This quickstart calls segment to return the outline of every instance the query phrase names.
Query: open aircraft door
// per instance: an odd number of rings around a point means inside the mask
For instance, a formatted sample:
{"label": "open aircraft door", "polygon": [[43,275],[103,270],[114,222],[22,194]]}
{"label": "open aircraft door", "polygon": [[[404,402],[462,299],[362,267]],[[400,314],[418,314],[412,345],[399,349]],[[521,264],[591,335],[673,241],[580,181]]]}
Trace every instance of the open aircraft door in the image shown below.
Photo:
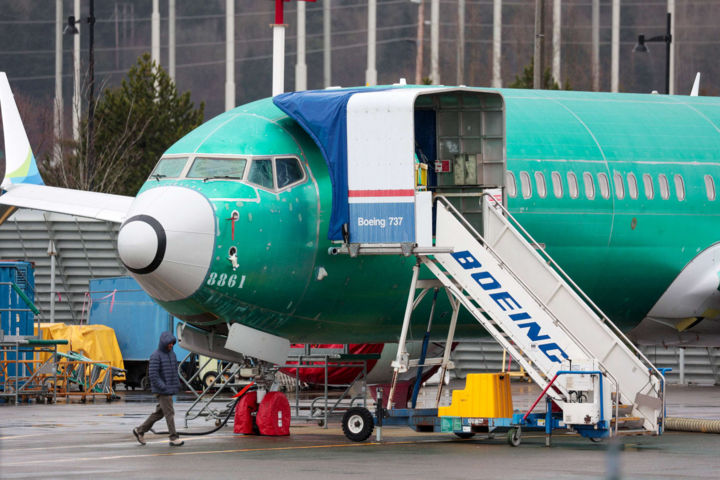
{"label": "open aircraft door", "polygon": [[505,177],[505,128],[504,103],[500,93],[473,89],[440,87],[392,89],[353,95],[347,106],[347,149],[349,224],[349,243],[354,244],[415,244],[420,247],[431,247],[433,234],[432,195],[436,191],[454,199],[460,211],[468,214],[468,220],[482,229],[480,194],[491,188],[494,194],[501,195]]}
{"label": "open aircraft door", "polygon": [[502,96],[498,91],[465,88],[425,87],[377,87],[288,93],[274,97],[274,103],[304,128],[317,143],[328,165],[333,186],[333,205],[328,238],[349,245],[351,249],[382,246],[397,249],[400,245],[407,256],[413,247],[433,247],[433,193],[440,193],[450,198],[473,225],[482,230],[480,194],[489,191],[501,199],[506,170],[505,125],[505,108]]}

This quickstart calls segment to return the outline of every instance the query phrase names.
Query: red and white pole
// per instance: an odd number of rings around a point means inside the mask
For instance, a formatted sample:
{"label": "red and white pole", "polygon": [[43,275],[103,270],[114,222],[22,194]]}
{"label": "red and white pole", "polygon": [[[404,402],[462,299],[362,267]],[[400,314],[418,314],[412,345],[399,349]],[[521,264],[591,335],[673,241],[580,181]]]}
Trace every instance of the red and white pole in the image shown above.
{"label": "red and white pole", "polygon": [[273,68],[272,95],[275,96],[284,93],[285,48],[285,29],[287,26],[284,22],[284,0],[275,0],[275,22],[272,26],[273,30]]}

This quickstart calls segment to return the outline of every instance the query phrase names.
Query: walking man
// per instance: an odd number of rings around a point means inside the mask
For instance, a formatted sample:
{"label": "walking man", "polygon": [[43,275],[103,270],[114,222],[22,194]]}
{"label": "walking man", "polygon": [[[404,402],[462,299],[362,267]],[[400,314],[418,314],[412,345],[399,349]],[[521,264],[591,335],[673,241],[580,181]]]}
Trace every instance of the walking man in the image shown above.
{"label": "walking man", "polygon": [[178,362],[173,349],[177,339],[168,331],[161,333],[158,349],[150,356],[149,365],[149,375],[153,394],[158,398],[158,404],[156,409],[140,427],[135,428],[133,432],[140,444],[145,446],[144,433],[148,432],[157,421],[165,417],[170,435],[170,446],[181,446],[185,443],[180,440],[175,428],[173,403],[172,396],[179,392],[180,384],[178,373]]}

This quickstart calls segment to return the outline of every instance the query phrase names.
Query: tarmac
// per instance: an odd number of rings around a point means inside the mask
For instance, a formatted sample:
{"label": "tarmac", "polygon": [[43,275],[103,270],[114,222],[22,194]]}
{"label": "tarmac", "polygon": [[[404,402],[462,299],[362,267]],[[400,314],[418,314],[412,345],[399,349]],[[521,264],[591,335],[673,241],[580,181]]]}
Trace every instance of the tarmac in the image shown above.
{"label": "tarmac", "polygon": [[[554,434],[552,448],[545,447],[545,434],[526,432],[521,445],[515,448],[508,445],[503,434],[489,440],[484,434],[465,441],[448,434],[418,434],[407,428],[383,428],[384,443],[379,444],[372,438],[364,443],[353,443],[345,438],[338,424],[330,424],[328,429],[302,422],[293,423],[290,437],[235,436],[229,426],[207,436],[182,438],[186,443],[181,447],[169,447],[167,436],[146,434],[147,446],[140,446],[131,433],[154,408],[154,398],[145,392],[121,392],[121,401],[111,403],[101,400],[81,404],[75,399],[68,403],[63,400],[54,405],[30,404],[0,404],[0,478],[189,478],[318,479],[346,477],[421,479],[488,478],[718,478],[720,470],[720,435],[672,432],[659,436],[622,437],[597,444],[573,434]],[[668,416],[720,419],[720,387],[690,387],[668,386]],[[526,382],[512,382],[515,408],[526,409],[539,390]],[[176,403],[176,423],[182,435],[183,414],[191,404],[191,395],[181,394]],[[213,422],[193,420],[190,431],[204,431],[214,428]],[[156,427],[166,430],[162,420]]]}

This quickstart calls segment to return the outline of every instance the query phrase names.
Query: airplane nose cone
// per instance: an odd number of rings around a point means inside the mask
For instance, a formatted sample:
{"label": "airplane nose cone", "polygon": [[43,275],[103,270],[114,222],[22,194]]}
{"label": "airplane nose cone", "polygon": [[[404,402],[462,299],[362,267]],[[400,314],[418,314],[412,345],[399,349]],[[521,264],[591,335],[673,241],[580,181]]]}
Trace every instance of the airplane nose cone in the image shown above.
{"label": "airplane nose cone", "polygon": [[172,301],[184,299],[195,293],[203,283],[211,263],[215,241],[215,218],[213,206],[204,195],[190,188],[171,186],[153,188],[142,193],[134,201],[120,230],[118,241],[119,254],[123,263],[146,292],[154,298],[163,301]]}
{"label": "airplane nose cone", "polygon": [[167,244],[167,238],[164,228],[156,219],[148,215],[136,215],[127,219],[122,227],[119,236],[120,255],[127,269],[136,274],[148,274],[154,272],[163,261]]}

